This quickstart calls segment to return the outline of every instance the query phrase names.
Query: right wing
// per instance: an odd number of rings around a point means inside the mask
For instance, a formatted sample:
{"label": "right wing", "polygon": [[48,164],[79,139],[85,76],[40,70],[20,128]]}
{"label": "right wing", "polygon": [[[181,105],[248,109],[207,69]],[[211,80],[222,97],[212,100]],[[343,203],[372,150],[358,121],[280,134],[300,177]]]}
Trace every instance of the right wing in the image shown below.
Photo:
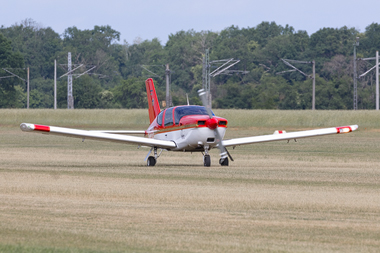
{"label": "right wing", "polygon": [[256,143],[276,141],[296,139],[309,137],[326,135],[335,134],[346,133],[354,131],[358,128],[358,125],[352,125],[350,126],[336,127],[320,129],[303,131],[294,132],[286,133],[280,133],[269,135],[257,136],[238,138],[227,140],[223,140],[223,145],[226,147],[244,145]]}
{"label": "right wing", "polygon": [[[113,131],[102,132],[104,131],[91,131],[75,129],[59,127],[51,126],[40,125],[28,123],[21,123],[20,127],[22,131],[31,132],[38,132],[46,134],[58,135],[63,136],[70,137],[74,137],[84,139],[100,140],[104,141],[124,143],[133,144],[144,146],[156,147],[169,150],[176,147],[176,144],[172,141],[159,140],[150,138],[141,137],[125,135],[110,133]],[[141,131],[138,132],[141,133]]]}
{"label": "right wing", "polygon": [[89,130],[89,132],[96,133],[102,133],[119,134],[144,134],[145,136],[146,132],[142,130]]}

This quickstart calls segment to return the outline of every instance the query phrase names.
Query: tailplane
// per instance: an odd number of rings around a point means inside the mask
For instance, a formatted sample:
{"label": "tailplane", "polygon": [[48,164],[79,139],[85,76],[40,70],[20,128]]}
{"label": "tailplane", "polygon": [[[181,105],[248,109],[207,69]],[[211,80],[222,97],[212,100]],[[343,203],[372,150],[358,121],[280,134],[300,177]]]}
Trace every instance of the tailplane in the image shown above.
{"label": "tailplane", "polygon": [[154,85],[153,80],[154,79],[150,78],[146,80],[147,98],[148,98],[149,112],[150,123],[152,123],[157,116],[160,112],[161,111],[158,99],[157,98],[157,97]]}

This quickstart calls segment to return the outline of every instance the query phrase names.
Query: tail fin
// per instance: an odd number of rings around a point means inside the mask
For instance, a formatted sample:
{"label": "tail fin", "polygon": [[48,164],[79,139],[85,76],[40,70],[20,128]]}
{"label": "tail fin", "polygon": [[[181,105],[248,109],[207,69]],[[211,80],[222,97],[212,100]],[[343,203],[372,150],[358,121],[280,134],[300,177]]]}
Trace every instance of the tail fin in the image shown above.
{"label": "tail fin", "polygon": [[148,98],[149,112],[150,123],[152,123],[157,116],[161,111],[158,99],[157,98],[157,97],[154,85],[153,80],[154,79],[150,78],[146,80],[147,98]]}

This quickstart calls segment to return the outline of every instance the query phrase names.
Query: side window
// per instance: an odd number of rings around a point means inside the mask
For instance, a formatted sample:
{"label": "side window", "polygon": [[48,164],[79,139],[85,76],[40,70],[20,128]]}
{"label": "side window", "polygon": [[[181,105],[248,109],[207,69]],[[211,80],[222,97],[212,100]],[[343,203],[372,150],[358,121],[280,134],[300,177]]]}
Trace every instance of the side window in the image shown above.
{"label": "side window", "polygon": [[163,115],[164,111],[160,112],[160,113],[157,118],[157,122],[159,126],[160,125],[161,127],[162,123]]}
{"label": "side window", "polygon": [[166,109],[164,124],[164,126],[169,126],[173,125],[173,108],[168,108],[170,109]]}
{"label": "side window", "polygon": [[175,108],[174,112],[175,124],[178,125],[180,120],[180,114],[179,116],[180,112],[180,108],[178,107],[176,108]]}

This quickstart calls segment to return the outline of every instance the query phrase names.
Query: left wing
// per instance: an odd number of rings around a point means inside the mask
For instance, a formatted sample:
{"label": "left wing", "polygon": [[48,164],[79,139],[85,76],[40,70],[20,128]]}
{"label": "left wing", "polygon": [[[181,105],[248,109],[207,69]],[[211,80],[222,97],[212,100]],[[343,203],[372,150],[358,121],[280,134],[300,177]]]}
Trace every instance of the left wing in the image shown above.
{"label": "left wing", "polygon": [[223,140],[222,144],[226,147],[244,145],[256,143],[276,141],[283,140],[287,140],[303,138],[326,135],[334,134],[347,133],[354,131],[358,128],[358,125],[352,125],[350,126],[336,127],[320,129],[312,130],[302,131],[287,133],[281,133],[281,132],[270,135],[257,136],[232,139],[228,140]]}
{"label": "left wing", "polygon": [[[100,140],[104,141],[124,143],[133,144],[144,146],[156,147],[164,149],[171,149],[176,147],[175,142],[171,141],[160,140],[149,138],[133,136],[109,133],[113,131],[102,132],[104,131],[91,131],[75,129],[59,127],[51,126],[40,125],[28,123],[21,123],[20,127],[22,131],[31,132],[38,132],[46,134],[58,135],[70,137],[74,137],[84,139]],[[138,132],[141,133],[141,131]]]}

